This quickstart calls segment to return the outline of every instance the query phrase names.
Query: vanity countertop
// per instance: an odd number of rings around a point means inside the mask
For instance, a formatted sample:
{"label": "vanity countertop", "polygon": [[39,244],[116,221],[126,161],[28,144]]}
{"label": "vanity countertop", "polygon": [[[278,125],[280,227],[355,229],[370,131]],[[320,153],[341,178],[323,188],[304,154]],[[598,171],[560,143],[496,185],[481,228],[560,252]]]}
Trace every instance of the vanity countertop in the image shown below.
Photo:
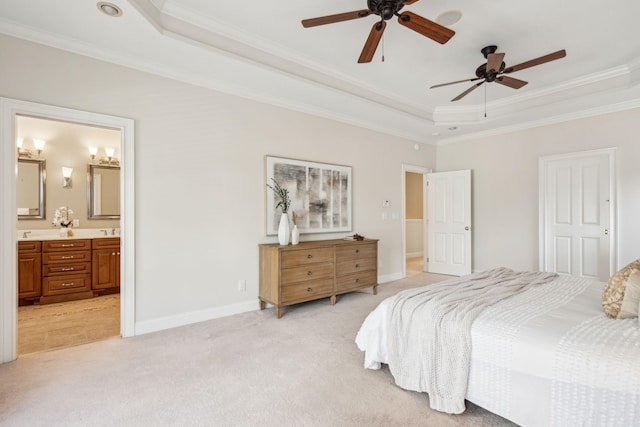
{"label": "vanity countertop", "polygon": [[[107,229],[105,234],[104,229],[73,229],[73,236],[61,237],[57,229],[49,230],[40,229],[36,230],[17,230],[16,237],[17,241],[37,241],[60,240],[98,239],[103,238],[116,238],[120,237],[120,228],[114,229]],[[113,230],[115,234],[111,234]],[[27,232],[26,237],[24,237]]]}

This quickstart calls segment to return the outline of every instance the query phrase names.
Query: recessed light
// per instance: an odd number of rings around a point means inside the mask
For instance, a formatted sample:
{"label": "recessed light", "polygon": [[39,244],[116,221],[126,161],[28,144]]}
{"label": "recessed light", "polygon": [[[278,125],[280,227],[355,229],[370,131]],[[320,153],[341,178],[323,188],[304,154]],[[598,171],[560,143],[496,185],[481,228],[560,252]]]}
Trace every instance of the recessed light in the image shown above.
{"label": "recessed light", "polygon": [[455,10],[450,10],[440,14],[436,19],[436,22],[441,25],[446,26],[452,25],[456,23],[461,19],[462,15],[461,11]]}
{"label": "recessed light", "polygon": [[435,137],[435,136],[439,136],[440,134],[440,133],[436,131],[437,132],[432,132],[431,135]]}
{"label": "recessed light", "polygon": [[118,17],[122,15],[122,10],[116,5],[112,3],[106,2],[98,2],[97,5],[98,9],[105,14],[112,17]]}
{"label": "recessed light", "polygon": [[448,128],[448,130],[453,131],[457,130],[457,126],[452,126]]}

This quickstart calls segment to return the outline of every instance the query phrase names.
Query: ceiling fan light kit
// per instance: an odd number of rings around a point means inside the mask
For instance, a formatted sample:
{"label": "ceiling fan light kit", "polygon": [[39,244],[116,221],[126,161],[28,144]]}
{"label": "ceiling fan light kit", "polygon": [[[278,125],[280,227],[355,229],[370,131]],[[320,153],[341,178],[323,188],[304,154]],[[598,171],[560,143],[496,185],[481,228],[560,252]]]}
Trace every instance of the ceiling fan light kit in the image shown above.
{"label": "ceiling fan light kit", "polygon": [[400,12],[403,7],[414,3],[419,0],[367,0],[367,9],[302,20],[302,24],[305,28],[362,18],[371,15],[376,15],[380,17],[380,21],[374,24],[366,41],[358,60],[359,64],[371,62],[386,27],[386,21],[397,15],[400,24],[418,33],[439,43],[443,44],[452,38],[455,32],[444,26],[409,11]]}

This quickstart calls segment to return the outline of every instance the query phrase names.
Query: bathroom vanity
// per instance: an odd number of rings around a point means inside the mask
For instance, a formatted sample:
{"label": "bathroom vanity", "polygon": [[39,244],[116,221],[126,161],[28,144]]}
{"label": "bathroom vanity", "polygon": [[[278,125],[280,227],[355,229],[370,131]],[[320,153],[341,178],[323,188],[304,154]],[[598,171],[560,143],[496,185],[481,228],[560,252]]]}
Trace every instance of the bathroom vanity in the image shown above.
{"label": "bathroom vanity", "polygon": [[32,303],[43,304],[89,298],[106,293],[118,293],[120,285],[120,238],[115,236],[93,236],[89,233],[77,233],[77,236],[64,238],[48,235],[18,238],[18,297],[20,306]]}

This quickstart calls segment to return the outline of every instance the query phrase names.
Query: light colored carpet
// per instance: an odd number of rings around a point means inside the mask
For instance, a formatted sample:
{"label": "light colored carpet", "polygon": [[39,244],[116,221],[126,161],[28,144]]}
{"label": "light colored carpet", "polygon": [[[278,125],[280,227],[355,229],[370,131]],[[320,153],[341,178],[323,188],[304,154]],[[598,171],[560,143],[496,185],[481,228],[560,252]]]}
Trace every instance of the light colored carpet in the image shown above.
{"label": "light colored carpet", "polygon": [[402,289],[442,280],[445,276],[421,274],[407,279],[380,285],[378,295],[362,292],[341,296],[334,307],[326,299],[285,308],[282,319],[276,319],[274,308],[251,312],[128,339],[115,338],[80,346],[24,356],[14,362],[0,366],[0,425],[9,426],[368,426],[511,426],[509,422],[471,404],[463,415],[452,416],[430,410],[427,395],[397,388],[388,370],[371,371],[363,368],[363,356],[354,343],[355,336],[366,315],[384,298]]}

